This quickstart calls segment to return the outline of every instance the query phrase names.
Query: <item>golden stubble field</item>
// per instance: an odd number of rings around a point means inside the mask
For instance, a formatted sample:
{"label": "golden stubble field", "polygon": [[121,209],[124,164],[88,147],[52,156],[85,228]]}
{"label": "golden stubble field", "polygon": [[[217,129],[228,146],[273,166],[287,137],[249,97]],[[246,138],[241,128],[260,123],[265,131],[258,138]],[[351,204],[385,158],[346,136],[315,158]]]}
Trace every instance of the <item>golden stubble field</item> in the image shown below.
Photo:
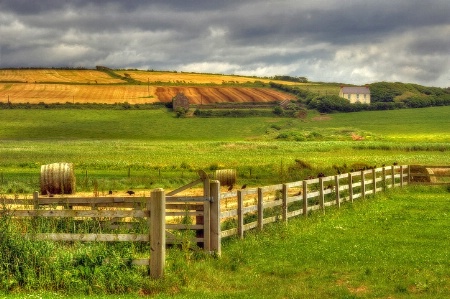
{"label": "golden stubble field", "polygon": [[[52,84],[9,83],[0,83],[0,101],[6,102],[9,97],[10,103],[25,103],[36,104],[41,102],[48,103],[107,103],[128,102],[134,104],[152,102],[156,102],[157,98],[148,98],[149,95],[147,86],[135,85],[86,85]],[[154,96],[154,88],[150,90],[150,94]]]}
{"label": "golden stubble field", "polygon": [[[160,102],[170,102],[177,93],[184,93],[189,99],[192,104],[200,104],[234,102],[258,102],[281,101],[294,98],[293,96],[282,92],[267,88],[242,87],[236,86],[222,86],[222,82],[238,84],[255,81],[255,78],[249,77],[169,72],[125,71],[114,71],[117,75],[130,77],[143,83],[127,84],[123,80],[111,77],[107,73],[96,70],[71,70],[49,69],[35,69],[29,70],[13,69],[11,70],[0,70],[0,102],[23,103],[37,104],[41,102],[46,103],[105,103],[110,104],[127,102],[131,104],[138,104]],[[171,86],[163,85],[168,83],[176,85]],[[161,82],[160,87],[156,82]],[[148,80],[152,84],[146,84]]]}
{"label": "golden stubble field", "polygon": [[[115,73],[124,77],[127,75],[133,79],[145,83],[149,82],[152,83],[158,82],[167,83],[200,84],[227,84],[231,83],[238,84],[252,83],[258,81],[265,83],[268,83],[273,80],[263,78],[243,76],[233,75],[209,74],[178,72],[145,71],[136,70],[130,71],[115,71]],[[307,85],[304,83],[298,83],[286,81],[279,81],[286,85]]]}
{"label": "golden stubble field", "polygon": [[0,82],[14,81],[24,83],[65,83],[96,84],[108,84],[123,83],[123,80],[118,78],[114,78],[103,72],[96,70],[88,70],[42,69],[4,69],[0,71]]}

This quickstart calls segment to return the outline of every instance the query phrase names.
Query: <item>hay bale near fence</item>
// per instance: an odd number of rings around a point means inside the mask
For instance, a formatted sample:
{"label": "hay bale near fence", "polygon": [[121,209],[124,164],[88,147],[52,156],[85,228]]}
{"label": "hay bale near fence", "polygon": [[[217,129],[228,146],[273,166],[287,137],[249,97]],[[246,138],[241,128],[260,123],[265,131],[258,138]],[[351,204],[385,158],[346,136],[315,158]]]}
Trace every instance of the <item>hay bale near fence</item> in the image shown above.
{"label": "hay bale near fence", "polygon": [[73,164],[71,163],[52,163],[54,164],[42,165],[41,167],[40,180],[41,194],[45,195],[50,193],[51,194],[75,194],[75,178]]}
{"label": "hay bale near fence", "polygon": [[410,179],[411,182],[430,183],[434,183],[436,182],[436,178],[432,169],[425,166],[417,165],[410,165],[411,178]]}
{"label": "hay bale near fence", "polygon": [[234,169],[224,169],[220,170],[216,170],[215,175],[215,179],[219,181],[222,186],[233,186],[236,182],[236,170]]}

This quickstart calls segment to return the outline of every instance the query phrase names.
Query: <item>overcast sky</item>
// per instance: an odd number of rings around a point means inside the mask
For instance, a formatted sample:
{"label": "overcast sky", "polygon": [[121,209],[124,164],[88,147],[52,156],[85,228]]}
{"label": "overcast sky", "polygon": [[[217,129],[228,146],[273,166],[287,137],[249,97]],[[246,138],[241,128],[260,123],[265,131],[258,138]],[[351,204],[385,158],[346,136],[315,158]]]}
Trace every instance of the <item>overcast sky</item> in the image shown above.
{"label": "overcast sky", "polygon": [[397,81],[444,87],[450,87],[450,0],[288,0],[284,1],[256,0],[158,0],[154,1],[116,0],[87,1],[83,0],[0,0],[0,68],[15,67],[79,67],[94,68],[97,64],[115,68],[129,68],[202,72],[264,76],[282,75],[305,76],[312,81],[338,82],[360,84],[382,81]]}

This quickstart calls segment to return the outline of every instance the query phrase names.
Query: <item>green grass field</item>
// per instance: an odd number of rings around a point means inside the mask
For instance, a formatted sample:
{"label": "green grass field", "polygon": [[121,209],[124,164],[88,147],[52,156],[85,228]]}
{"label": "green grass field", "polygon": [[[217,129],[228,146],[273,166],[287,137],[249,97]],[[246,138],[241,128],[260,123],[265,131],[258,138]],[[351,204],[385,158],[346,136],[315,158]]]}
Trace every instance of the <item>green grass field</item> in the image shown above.
{"label": "green grass field", "polygon": [[[345,203],[339,210],[334,207],[327,208],[325,213],[314,212],[307,218],[300,217],[292,219],[287,225],[280,223],[265,226],[263,233],[249,232],[243,240],[232,238],[223,241],[222,257],[218,259],[206,256],[194,250],[168,250],[166,272],[164,280],[153,281],[138,271],[126,268],[117,273],[115,261],[112,266],[97,264],[94,254],[100,250],[108,250],[100,245],[83,246],[72,256],[86,259],[86,267],[66,268],[65,277],[57,277],[58,286],[72,291],[60,293],[56,289],[48,290],[51,281],[47,280],[58,267],[71,267],[68,259],[71,255],[67,252],[42,270],[41,281],[29,281],[26,285],[33,290],[32,295],[41,298],[80,298],[90,292],[89,298],[134,298],[137,294],[157,298],[447,298],[450,291],[450,261],[448,247],[450,243],[449,200],[449,189],[440,187],[405,187],[352,203]],[[105,290],[114,286],[119,294],[112,296],[102,295]],[[23,293],[3,295],[0,290],[0,298],[23,298]],[[46,253],[44,245],[40,250],[30,251],[29,255]],[[90,277],[96,283],[92,287],[83,277]],[[54,255],[61,250],[49,244]],[[130,252],[123,247],[117,248],[127,256]],[[121,291],[127,290],[128,295],[120,295]],[[119,253],[109,249],[108,254],[114,253]],[[105,282],[105,275],[110,276]]]}
{"label": "green grass field", "polygon": [[[307,120],[269,117],[227,118],[175,118],[173,114],[164,110],[127,111],[103,110],[0,110],[0,193],[30,192],[37,189],[41,165],[59,162],[74,162],[77,177],[79,190],[89,190],[91,179],[101,180],[103,188],[174,188],[195,178],[197,168],[209,171],[222,168],[233,168],[238,170],[238,179],[243,182],[258,185],[301,179],[287,175],[287,171],[297,158],[313,165],[312,174],[321,171],[331,174],[333,165],[364,163],[371,165],[391,165],[394,161],[404,164],[449,164],[450,134],[450,107],[334,114],[323,116],[312,113]],[[364,137],[363,141],[352,141],[352,133]],[[129,168],[132,178],[127,178]]]}
{"label": "green grass field", "polygon": [[[19,228],[7,226],[0,217],[1,231],[9,238],[0,256],[18,252],[19,258],[11,263],[21,267],[7,269],[6,273],[19,273],[19,277],[2,275],[0,298],[22,298],[26,293],[33,297],[49,298],[98,294],[98,298],[106,298],[108,293],[128,293],[120,298],[149,295],[158,298],[390,298],[446,298],[450,291],[450,280],[448,246],[450,239],[448,188],[409,188],[346,205],[342,209],[328,208],[325,214],[313,213],[308,219],[296,218],[286,226],[282,224],[267,225],[261,234],[249,233],[243,241],[232,239],[224,240],[222,259],[214,259],[194,250],[168,250],[166,276],[162,281],[151,281],[143,270],[125,266],[119,257],[127,257],[145,249],[124,244],[74,244],[68,247],[47,243],[32,244],[21,237]],[[292,167],[297,159],[312,165],[312,174],[322,171],[329,175],[333,174],[333,165],[348,165],[363,163],[380,166],[394,163],[448,165],[450,161],[450,107],[321,115],[312,113],[306,120],[270,117],[228,118],[178,118],[164,110],[0,110],[0,196],[16,194],[23,197],[39,188],[40,165],[58,162],[71,162],[75,164],[78,191],[91,191],[95,181],[100,191],[128,189],[176,188],[197,178],[196,169],[212,170],[223,168],[237,168],[239,182],[259,186],[302,179],[306,172],[297,172]],[[101,263],[105,251],[114,257],[108,264]],[[352,133],[364,138],[360,141],[352,141]],[[73,258],[78,259],[83,264],[72,264]]]}
{"label": "green grass field", "polygon": [[386,196],[381,195],[374,200],[360,201],[353,205],[347,203],[342,210],[330,209],[324,214],[316,213],[306,220],[298,218],[286,225],[280,224],[271,226],[262,234],[251,234],[242,241],[225,242],[223,259],[207,261],[205,266],[200,263],[193,263],[188,272],[186,285],[182,292],[185,297],[236,298],[411,298],[445,298],[450,292],[450,263],[448,248],[450,241],[449,218],[449,192],[445,189],[409,188],[390,193]]}

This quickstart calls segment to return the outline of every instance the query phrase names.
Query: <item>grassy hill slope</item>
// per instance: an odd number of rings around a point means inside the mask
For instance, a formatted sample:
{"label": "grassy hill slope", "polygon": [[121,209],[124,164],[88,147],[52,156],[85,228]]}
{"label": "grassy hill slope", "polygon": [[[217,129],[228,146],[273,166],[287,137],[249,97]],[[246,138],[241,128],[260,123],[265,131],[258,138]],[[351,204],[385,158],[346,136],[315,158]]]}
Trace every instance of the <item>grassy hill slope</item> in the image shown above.
{"label": "grassy hill slope", "polygon": [[[301,93],[304,97],[337,96],[342,83],[308,83],[277,80],[273,78],[215,74],[190,73],[171,71],[113,70],[103,66],[96,69],[0,69],[0,102],[25,103],[94,103],[107,103],[111,104],[127,102],[133,104],[138,104],[160,102],[168,102],[179,92],[183,92],[195,104],[234,102],[261,102],[282,101],[288,99],[297,99]],[[434,106],[437,98],[450,97],[450,91],[446,89],[430,87],[413,84],[379,82],[370,84],[372,95],[372,102],[399,102],[404,103],[409,107]],[[272,81],[287,87],[286,90],[269,88]]]}

